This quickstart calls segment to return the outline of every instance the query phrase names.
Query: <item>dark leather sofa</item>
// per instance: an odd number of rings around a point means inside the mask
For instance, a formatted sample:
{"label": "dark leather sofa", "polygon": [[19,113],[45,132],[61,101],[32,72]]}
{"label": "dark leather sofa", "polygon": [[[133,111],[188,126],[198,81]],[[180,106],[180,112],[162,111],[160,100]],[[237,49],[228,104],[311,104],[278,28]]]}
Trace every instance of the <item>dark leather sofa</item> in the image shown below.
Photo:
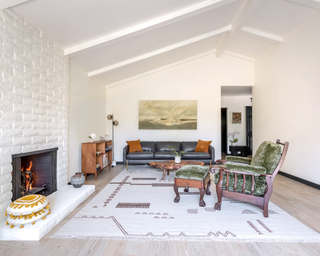
{"label": "dark leather sofa", "polygon": [[206,164],[214,164],[215,162],[215,150],[210,144],[209,149],[209,153],[201,152],[194,152],[198,142],[196,141],[181,141],[183,142],[175,141],[140,141],[143,152],[134,152],[128,153],[129,149],[128,145],[124,147],[123,152],[123,161],[125,165],[128,160],[128,164],[137,164],[135,165],[143,164],[147,164],[153,161],[170,160],[174,160],[175,154],[170,150],[169,146],[175,147],[176,151],[183,151],[187,152],[182,155],[182,160],[192,160],[204,162]]}

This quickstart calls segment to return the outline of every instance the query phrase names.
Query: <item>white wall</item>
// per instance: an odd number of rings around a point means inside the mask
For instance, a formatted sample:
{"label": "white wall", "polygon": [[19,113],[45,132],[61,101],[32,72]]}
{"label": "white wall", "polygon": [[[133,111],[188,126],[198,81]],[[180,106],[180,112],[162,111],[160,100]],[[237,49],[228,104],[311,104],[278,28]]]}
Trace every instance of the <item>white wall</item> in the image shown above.
{"label": "white wall", "polygon": [[0,39],[1,45],[0,70],[1,74],[0,89],[0,206],[0,221],[5,218],[4,213],[12,197],[12,164],[12,154],[16,154],[51,148],[58,147],[57,158],[57,185],[59,189],[67,184],[68,170],[68,58],[64,57],[62,49],[35,27],[22,17],[13,11],[7,10],[0,10]]}
{"label": "white wall", "polygon": [[[238,140],[237,145],[246,145],[246,106],[252,106],[251,100],[251,96],[247,95],[249,96],[227,96],[221,97],[221,108],[227,108],[227,132],[229,133],[237,131],[241,133],[235,136],[239,139]],[[232,124],[232,113],[235,112],[241,112],[241,117],[242,119],[241,124]],[[233,138],[231,137],[232,136],[228,137],[228,153],[230,153],[229,149],[229,145],[231,145],[230,141],[229,140]]]}
{"label": "white wall", "polygon": [[256,149],[261,142],[265,140],[274,141],[279,138],[283,141],[290,141],[289,150],[282,171],[318,184],[320,183],[320,152],[318,144],[320,123],[319,115],[320,103],[320,53],[319,49],[320,41],[320,13],[319,13],[300,25],[284,38],[283,43],[271,49],[261,56],[256,62],[256,85],[253,89],[253,114],[254,148]]}
{"label": "white wall", "polygon": [[[198,58],[177,64],[151,74],[126,82],[117,86],[106,89],[107,105],[107,113],[114,114],[114,118],[119,121],[119,126],[115,127],[115,161],[123,161],[122,150],[128,140],[170,140],[184,141],[188,140],[197,141],[198,139],[207,140],[212,140],[211,145],[215,147],[216,151],[216,158],[220,158],[221,154],[221,121],[220,117],[221,99],[221,85],[253,85],[254,75],[254,64],[248,61],[226,55],[221,58],[215,58],[214,54],[210,54]],[[198,126],[197,130],[138,130],[138,108],[139,100],[197,100]],[[111,123],[110,120],[107,124],[108,134],[111,134]]]}
{"label": "white wall", "polygon": [[98,137],[94,140],[99,140],[99,136],[105,136],[106,126],[106,111],[105,88],[101,83],[94,79],[88,77],[86,72],[74,62],[70,60],[70,71],[69,75],[70,83],[69,120],[69,178],[77,172],[81,172],[81,143],[87,142],[89,141],[88,137],[91,133],[95,133]]}

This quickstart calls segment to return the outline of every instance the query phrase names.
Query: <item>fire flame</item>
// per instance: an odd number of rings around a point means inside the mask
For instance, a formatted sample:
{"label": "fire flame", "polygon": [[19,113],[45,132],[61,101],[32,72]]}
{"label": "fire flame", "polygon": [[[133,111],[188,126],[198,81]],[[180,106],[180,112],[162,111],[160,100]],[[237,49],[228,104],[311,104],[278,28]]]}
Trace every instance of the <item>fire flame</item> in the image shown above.
{"label": "fire flame", "polygon": [[[29,174],[27,174],[25,175],[26,179],[26,190],[28,191],[32,189],[32,185],[33,181],[31,183],[31,178]],[[30,163],[29,167],[24,170],[31,172],[32,166],[33,165],[31,160]],[[23,172],[23,169],[22,170]]]}
{"label": "fire flame", "polygon": [[32,161],[30,161],[30,164],[28,168],[26,168],[26,171],[30,171],[32,167]]}

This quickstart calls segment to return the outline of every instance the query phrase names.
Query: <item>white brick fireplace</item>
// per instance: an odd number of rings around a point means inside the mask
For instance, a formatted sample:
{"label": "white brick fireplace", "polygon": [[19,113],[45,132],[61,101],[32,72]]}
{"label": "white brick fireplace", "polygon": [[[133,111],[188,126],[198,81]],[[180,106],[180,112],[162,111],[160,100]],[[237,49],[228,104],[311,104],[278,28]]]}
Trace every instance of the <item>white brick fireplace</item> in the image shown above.
{"label": "white brick fireplace", "polygon": [[39,30],[18,14],[10,10],[0,10],[0,127],[0,222],[5,218],[5,209],[11,201],[12,177],[12,155],[22,153],[51,148],[58,147],[57,164],[57,186],[58,190],[67,184],[68,180],[68,58],[64,57],[63,50]]}

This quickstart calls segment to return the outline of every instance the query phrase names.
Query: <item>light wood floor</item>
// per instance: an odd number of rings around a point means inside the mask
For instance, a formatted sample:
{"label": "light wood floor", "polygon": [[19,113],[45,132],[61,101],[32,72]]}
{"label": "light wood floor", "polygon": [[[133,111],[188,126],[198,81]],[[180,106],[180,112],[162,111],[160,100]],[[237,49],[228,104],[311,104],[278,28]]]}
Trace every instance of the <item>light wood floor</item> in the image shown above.
{"label": "light wood floor", "polygon": [[[98,178],[95,182],[93,175],[89,175],[86,184],[94,184],[97,190],[42,239],[38,242],[0,242],[0,256],[19,255],[19,256],[66,255],[153,255],[171,255],[175,256],[184,255],[244,255],[271,255],[275,256],[280,255],[320,255],[320,244],[294,243],[270,243],[220,242],[193,242],[165,241],[161,242],[157,241],[138,241],[122,240],[88,239],[84,240],[76,239],[50,239],[51,236],[80,210],[107,184],[124,169],[124,165],[118,165],[109,171],[103,171],[98,174]],[[277,175],[274,186],[274,190],[271,201],[292,215],[307,226],[320,233],[320,191],[297,182],[280,175]]]}

